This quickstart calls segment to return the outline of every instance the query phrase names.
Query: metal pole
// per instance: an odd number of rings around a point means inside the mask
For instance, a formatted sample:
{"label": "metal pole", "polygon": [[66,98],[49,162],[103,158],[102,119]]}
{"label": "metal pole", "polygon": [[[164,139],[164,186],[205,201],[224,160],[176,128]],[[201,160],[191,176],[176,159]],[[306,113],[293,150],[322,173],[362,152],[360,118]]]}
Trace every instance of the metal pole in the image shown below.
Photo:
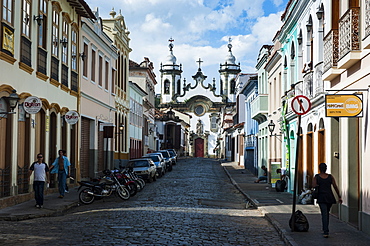
{"label": "metal pole", "polygon": [[105,169],[109,168],[108,167],[108,138],[105,138],[106,143],[106,147],[105,160]]}
{"label": "metal pole", "polygon": [[298,119],[297,138],[296,148],[295,171],[294,180],[293,195],[293,199],[292,214],[291,219],[292,217],[291,224],[291,231],[294,232],[294,224],[295,218],[294,214],[296,209],[296,204],[297,188],[297,184],[298,178],[297,180],[298,172],[298,166],[300,141],[299,140],[300,136],[301,120],[301,115],[298,115]]}

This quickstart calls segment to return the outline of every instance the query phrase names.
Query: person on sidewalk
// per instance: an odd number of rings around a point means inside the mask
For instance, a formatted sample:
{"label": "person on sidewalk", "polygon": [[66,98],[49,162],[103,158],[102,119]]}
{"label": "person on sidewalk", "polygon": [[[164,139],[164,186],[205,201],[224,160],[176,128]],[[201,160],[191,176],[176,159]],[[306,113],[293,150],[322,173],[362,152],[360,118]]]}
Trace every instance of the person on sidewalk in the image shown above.
{"label": "person on sidewalk", "polygon": [[256,181],[253,182],[258,183],[261,181],[267,181],[267,175],[268,171],[266,167],[266,166],[263,165],[261,168],[263,171],[263,175],[259,177]]}
{"label": "person on sidewalk", "polygon": [[326,174],[327,166],[324,162],[319,165],[319,174],[316,174],[313,179],[313,187],[318,187],[318,195],[317,202],[320,208],[322,220],[322,224],[323,236],[328,239],[329,233],[329,214],[331,206],[337,202],[332,191],[331,186],[333,186],[339,198],[339,203],[343,203],[334,177],[330,174]]}
{"label": "person on sidewalk", "polygon": [[45,182],[49,183],[49,169],[47,164],[43,162],[43,156],[40,152],[37,156],[37,161],[32,163],[29,170],[29,179],[32,174],[34,171],[34,175],[33,188],[35,193],[35,197],[36,203],[35,207],[40,208],[44,207],[43,206],[44,196],[44,192]]}
{"label": "person on sidewalk", "polygon": [[58,153],[59,155],[55,160],[50,168],[51,172],[49,173],[58,173],[58,184],[59,194],[60,192],[59,198],[63,198],[65,194],[66,183],[66,179],[67,177],[70,173],[70,167],[71,165],[68,159],[65,155],[66,151],[62,150],[59,150]]}

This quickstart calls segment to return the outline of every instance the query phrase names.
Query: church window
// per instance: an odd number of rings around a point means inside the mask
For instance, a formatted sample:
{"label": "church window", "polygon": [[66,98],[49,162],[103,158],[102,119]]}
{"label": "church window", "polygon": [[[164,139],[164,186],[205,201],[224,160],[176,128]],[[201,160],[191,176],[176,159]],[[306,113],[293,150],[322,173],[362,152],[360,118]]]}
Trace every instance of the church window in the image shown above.
{"label": "church window", "polygon": [[170,83],[167,79],[164,83],[164,94],[170,94]]}
{"label": "church window", "polygon": [[197,105],[199,106],[196,106],[194,111],[197,116],[199,116],[203,115],[205,110],[204,111],[204,107],[201,105]]}
{"label": "church window", "polygon": [[180,96],[181,92],[181,82],[179,79],[177,82],[177,94],[179,94]]}
{"label": "church window", "polygon": [[230,94],[235,94],[235,90],[236,84],[234,78],[232,81],[231,79],[230,86]]}
{"label": "church window", "polygon": [[216,117],[212,117],[211,120],[211,127],[212,129],[216,129],[217,127],[217,118]]}

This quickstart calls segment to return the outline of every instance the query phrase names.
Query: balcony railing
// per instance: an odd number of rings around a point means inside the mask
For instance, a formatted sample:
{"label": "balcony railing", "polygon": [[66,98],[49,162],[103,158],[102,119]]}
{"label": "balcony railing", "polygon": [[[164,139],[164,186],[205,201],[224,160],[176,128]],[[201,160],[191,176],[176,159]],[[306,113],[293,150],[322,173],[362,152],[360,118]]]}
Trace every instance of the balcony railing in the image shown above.
{"label": "balcony railing", "polygon": [[323,71],[323,63],[318,63],[320,64],[316,65],[315,70],[314,77],[315,75],[315,96],[316,96],[320,95],[324,93],[324,85],[322,77]]}
{"label": "balcony railing", "polygon": [[360,11],[360,7],[353,7],[346,12],[339,21],[339,57],[342,58],[351,51],[360,50],[360,31],[359,27]]}
{"label": "balcony railing", "polygon": [[314,97],[313,96],[313,71],[306,73],[303,78],[303,89],[304,95],[310,98]]}
{"label": "balcony railing", "polygon": [[258,95],[251,103],[251,117],[256,120],[257,120],[261,117],[263,117],[263,115],[268,113],[268,95],[266,95],[260,94],[262,95]]}
{"label": "balcony railing", "polygon": [[369,36],[370,34],[370,0],[365,0],[365,38]]}
{"label": "balcony railing", "polygon": [[256,136],[254,135],[247,135],[245,139],[245,147],[255,147],[256,143]]}
{"label": "balcony railing", "polygon": [[339,58],[339,34],[338,30],[334,29],[333,29],[325,36],[324,41],[324,72],[328,71],[329,69],[333,67],[337,67],[337,63]]}

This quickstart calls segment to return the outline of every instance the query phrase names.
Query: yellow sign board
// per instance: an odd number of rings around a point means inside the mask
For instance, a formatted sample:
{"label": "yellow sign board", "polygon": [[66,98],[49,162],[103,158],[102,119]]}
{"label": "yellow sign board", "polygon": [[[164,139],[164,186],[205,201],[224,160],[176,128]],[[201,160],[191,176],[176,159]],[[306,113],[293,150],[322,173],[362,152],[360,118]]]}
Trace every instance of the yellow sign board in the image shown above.
{"label": "yellow sign board", "polygon": [[335,94],[337,95],[326,95],[325,100],[326,117],[362,117],[363,108],[362,101],[362,94],[347,94],[343,95],[343,94],[339,95]]}
{"label": "yellow sign board", "polygon": [[3,44],[2,48],[5,50],[7,50],[12,54],[14,54],[14,33],[8,28],[4,26],[3,29]]}

